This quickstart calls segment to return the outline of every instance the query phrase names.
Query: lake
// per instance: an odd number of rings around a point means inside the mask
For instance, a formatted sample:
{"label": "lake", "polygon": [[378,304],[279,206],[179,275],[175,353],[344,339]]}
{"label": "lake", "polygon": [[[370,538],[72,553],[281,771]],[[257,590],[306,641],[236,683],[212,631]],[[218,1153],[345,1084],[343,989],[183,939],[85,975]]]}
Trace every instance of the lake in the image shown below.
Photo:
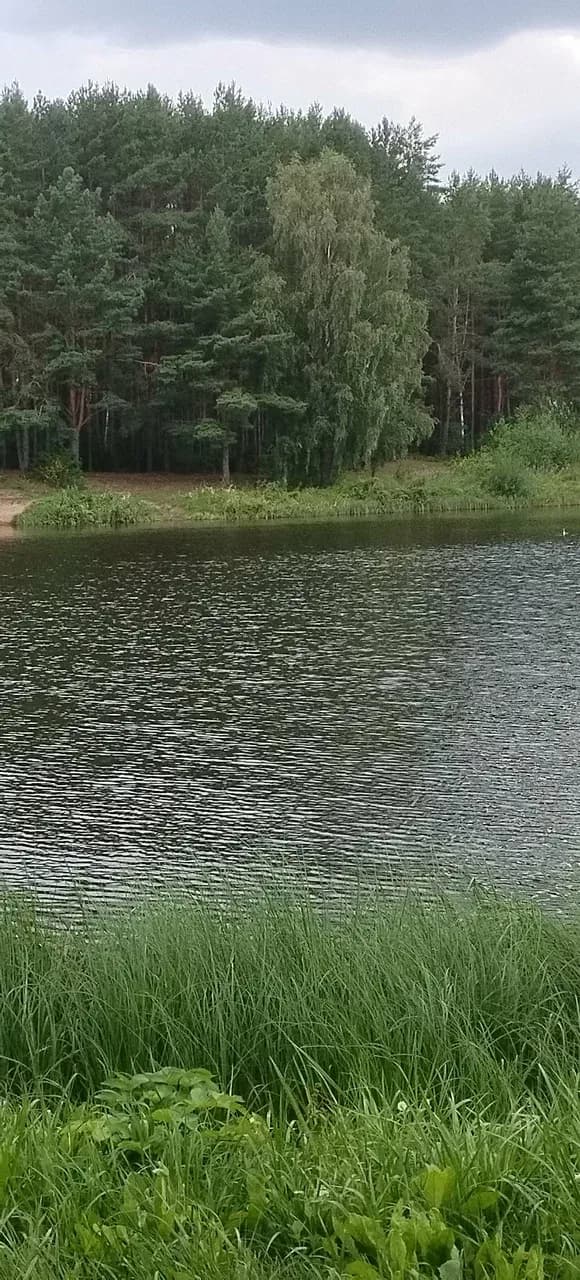
{"label": "lake", "polygon": [[580,859],[580,517],[552,515],[539,518],[470,518],[396,523],[238,528],[13,539],[0,542],[0,876],[4,886],[30,888],[52,904],[135,901],[144,892],[184,885],[201,894],[252,893],[271,885],[305,885],[324,899],[381,888],[425,890],[477,881],[553,899],[577,891]]}

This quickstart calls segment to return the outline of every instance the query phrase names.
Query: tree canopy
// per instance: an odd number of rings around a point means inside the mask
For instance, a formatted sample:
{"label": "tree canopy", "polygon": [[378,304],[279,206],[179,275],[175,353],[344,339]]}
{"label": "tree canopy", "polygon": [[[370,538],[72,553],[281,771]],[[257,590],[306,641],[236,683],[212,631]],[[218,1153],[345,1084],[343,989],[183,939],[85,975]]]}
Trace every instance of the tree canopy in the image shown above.
{"label": "tree canopy", "polygon": [[14,85],[0,98],[0,463],[28,468],[39,454],[71,445],[86,467],[196,470],[269,476],[284,482],[326,483],[345,468],[376,465],[416,447],[467,452],[504,413],[545,394],[576,404],[580,395],[580,198],[571,176],[501,179],[494,174],[442,177],[435,144],[414,120],[403,126],[384,119],[370,132],[343,112],[270,110],[257,106],[234,87],[219,86],[211,110],[192,94],[173,101],[150,88],[140,94],[89,85],[62,102],[39,97],[30,105]]}

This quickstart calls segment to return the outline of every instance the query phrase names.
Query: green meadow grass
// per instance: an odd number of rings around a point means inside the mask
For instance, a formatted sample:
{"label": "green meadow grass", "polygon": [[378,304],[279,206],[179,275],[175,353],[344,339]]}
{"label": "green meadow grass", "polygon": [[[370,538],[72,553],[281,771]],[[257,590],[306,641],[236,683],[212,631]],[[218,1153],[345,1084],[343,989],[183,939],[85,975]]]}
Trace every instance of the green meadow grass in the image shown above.
{"label": "green meadow grass", "polygon": [[[57,1280],[125,1277],[129,1280],[324,1278],[520,1280],[580,1276],[580,926],[576,918],[551,917],[534,908],[481,898],[463,903],[382,905],[327,916],[305,904],[272,899],[243,912],[176,903],[70,927],[47,927],[32,909],[4,903],[0,946],[0,1277]],[[195,1070],[206,1067],[227,1095]]]}
{"label": "green meadow grass", "polygon": [[579,1064],[580,924],[576,919],[553,918],[534,908],[487,899],[465,903],[378,905],[328,916],[307,905],[272,898],[243,913],[182,902],[122,915],[107,915],[84,927],[50,929],[33,912],[5,903],[0,936],[0,1087],[36,1090],[49,1079],[60,1089],[74,1080],[78,1096],[89,1094],[110,1071],[151,1070],[165,1065],[208,1066],[224,1084],[252,1099],[315,1090],[342,1102],[354,1102],[363,1090],[391,1100],[402,1093],[482,1100],[500,1114],[520,1095],[544,1091],[545,1080]]}

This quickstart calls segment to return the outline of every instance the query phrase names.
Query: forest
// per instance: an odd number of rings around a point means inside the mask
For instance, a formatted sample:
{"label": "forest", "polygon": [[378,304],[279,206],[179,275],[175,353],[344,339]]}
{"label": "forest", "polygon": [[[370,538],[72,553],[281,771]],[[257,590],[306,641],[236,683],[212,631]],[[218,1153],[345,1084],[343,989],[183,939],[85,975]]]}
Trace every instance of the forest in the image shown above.
{"label": "forest", "polygon": [[233,87],[219,86],[210,110],[193,93],[171,101],[151,87],[139,94],[90,84],[63,101],[26,100],[16,85],[5,89],[0,100],[0,466],[28,471],[41,459],[68,448],[86,470],[178,471],[261,477],[294,484],[326,485],[346,469],[375,468],[416,448],[443,455],[473,452],[498,420],[546,396],[573,407],[580,393],[580,196],[569,172],[547,176],[445,175],[435,143],[415,120],[403,126],[384,119],[370,131],[341,111],[265,109]]}

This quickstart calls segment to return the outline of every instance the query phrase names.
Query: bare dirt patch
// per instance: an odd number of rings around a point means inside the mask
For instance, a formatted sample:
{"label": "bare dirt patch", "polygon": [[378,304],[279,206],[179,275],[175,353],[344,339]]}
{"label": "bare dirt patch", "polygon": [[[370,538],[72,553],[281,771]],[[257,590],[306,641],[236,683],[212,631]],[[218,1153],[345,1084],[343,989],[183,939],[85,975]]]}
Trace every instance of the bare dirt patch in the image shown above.
{"label": "bare dirt patch", "polygon": [[23,499],[21,495],[10,496],[3,493],[0,494],[0,528],[4,528],[13,526],[17,517],[30,506],[33,499]]}

